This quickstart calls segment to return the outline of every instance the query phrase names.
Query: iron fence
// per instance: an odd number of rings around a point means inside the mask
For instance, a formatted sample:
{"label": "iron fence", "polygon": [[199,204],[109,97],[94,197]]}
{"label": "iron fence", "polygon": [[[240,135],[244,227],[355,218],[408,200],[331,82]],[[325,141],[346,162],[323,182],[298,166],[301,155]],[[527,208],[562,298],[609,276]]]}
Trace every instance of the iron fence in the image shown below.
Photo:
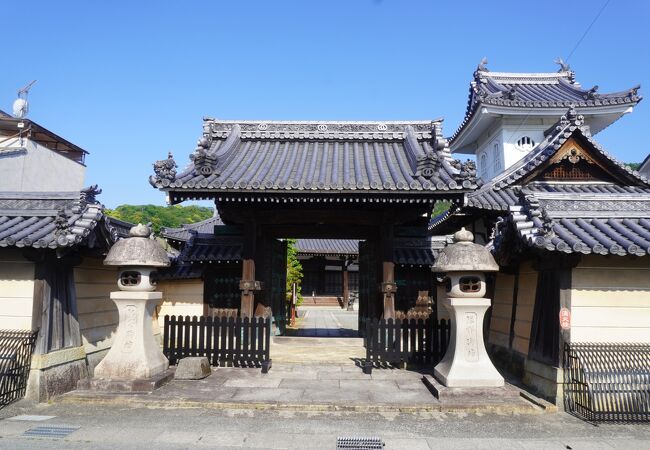
{"label": "iron fence", "polygon": [[271,368],[270,350],[271,318],[246,318],[198,316],[170,316],[166,315],[164,319],[163,352],[173,366],[183,357],[198,356],[207,357],[212,366],[261,367],[264,374]]}
{"label": "iron fence", "polygon": [[445,319],[438,321],[433,319],[423,320],[410,319],[404,320],[397,319],[379,320],[375,319],[366,321],[366,333],[365,337],[366,357],[364,364],[364,373],[371,373],[373,366],[397,365],[401,366],[409,364],[418,365],[426,365],[431,367],[439,362],[446,351],[450,335],[450,325]]}
{"label": "iron fence", "polygon": [[564,360],[564,398],[565,410],[589,421],[633,422],[650,421],[650,344],[565,343]]}
{"label": "iron fence", "polygon": [[0,408],[5,406],[12,402],[21,398],[25,395],[31,362],[31,358],[36,340],[37,332],[18,330],[0,330]]}

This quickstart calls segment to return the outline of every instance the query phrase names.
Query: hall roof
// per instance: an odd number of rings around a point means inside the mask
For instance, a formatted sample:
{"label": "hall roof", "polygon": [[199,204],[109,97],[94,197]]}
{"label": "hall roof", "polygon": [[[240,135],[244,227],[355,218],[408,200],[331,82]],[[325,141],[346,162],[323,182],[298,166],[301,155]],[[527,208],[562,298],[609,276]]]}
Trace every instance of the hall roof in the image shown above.
{"label": "hall roof", "polygon": [[[532,109],[544,114],[544,110],[565,110],[571,107],[581,110],[586,109],[593,111],[598,109],[609,110],[620,105],[635,106],[642,98],[638,92],[640,85],[623,91],[610,93],[598,93],[598,85],[585,90],[575,79],[575,73],[563,62],[559,59],[560,70],[556,72],[524,73],[502,72],[492,72],[486,68],[487,61],[484,59],[474,73],[470,88],[465,117],[451,138],[451,142],[455,143],[460,134],[466,129],[482,105],[496,107],[504,114],[521,114]],[[604,121],[598,127],[605,126],[610,122]],[[594,134],[601,129],[591,129]]]}
{"label": "hall roof", "polygon": [[190,224],[182,224],[179,228],[167,227],[162,227],[160,233],[161,237],[180,242],[185,242],[189,240],[194,232],[200,234],[212,235],[214,232],[214,227],[220,225],[225,225],[215,210],[214,216],[208,219],[198,222]]}
{"label": "hall roof", "polygon": [[348,255],[358,255],[359,251],[359,240],[337,239],[298,239],[296,242],[296,249],[298,254],[309,255],[339,255],[343,256]]}
{"label": "hall roof", "polygon": [[476,188],[475,169],[473,162],[462,164],[451,157],[447,141],[442,134],[441,120],[401,122],[263,122],[204,119],[203,134],[185,169],[177,173],[175,160],[171,156],[154,164],[155,175],[150,178],[150,184],[169,193],[171,202],[175,203],[187,198],[211,198],[218,194],[260,194],[289,195],[314,193],[323,194],[382,194],[388,196],[428,194],[438,192],[462,192]]}
{"label": "hall roof", "polygon": [[119,238],[128,235],[129,224],[105,215],[103,206],[94,197],[101,192],[95,185],[81,191],[71,192],[0,192],[0,247],[29,247],[47,249],[53,249],[78,245],[95,246],[95,237],[92,233],[101,222],[104,235],[113,242]]}
{"label": "hall roof", "polygon": [[566,253],[628,255],[650,255],[650,181],[616,160],[597,144],[583,125],[582,117],[571,109],[547,134],[546,139],[520,161],[467,197],[465,212],[472,211],[482,214],[489,212],[499,216],[494,235],[493,245],[496,251],[501,247],[510,243],[511,229],[521,242],[528,246],[550,251],[558,251]]}

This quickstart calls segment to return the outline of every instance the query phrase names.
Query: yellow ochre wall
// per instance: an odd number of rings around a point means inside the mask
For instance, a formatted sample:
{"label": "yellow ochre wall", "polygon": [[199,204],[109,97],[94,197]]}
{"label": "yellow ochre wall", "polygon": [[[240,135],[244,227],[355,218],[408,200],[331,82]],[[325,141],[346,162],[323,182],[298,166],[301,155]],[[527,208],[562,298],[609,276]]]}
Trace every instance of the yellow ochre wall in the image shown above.
{"label": "yellow ochre wall", "polygon": [[[517,302],[512,349],[523,356],[527,355],[528,351],[537,280],[537,271],[533,269],[531,261],[526,261],[520,264],[517,297]],[[509,348],[509,339],[516,274],[500,273],[496,275],[494,294],[492,301],[492,312],[488,342],[504,348]]]}
{"label": "yellow ochre wall", "polygon": [[118,270],[114,267],[104,266],[101,259],[97,258],[85,257],[81,265],[74,268],[74,275],[77,298],[78,317],[85,353],[89,355],[109,349],[119,321],[117,309],[110,297],[110,292],[118,290],[117,284]]}
{"label": "yellow ochre wall", "polygon": [[203,295],[204,291],[202,279],[188,279],[186,280],[178,280],[162,281],[158,283],[158,291],[163,292],[163,300],[162,304],[158,309],[158,322],[161,332],[164,322],[164,315],[200,316],[203,315],[204,307]]}
{"label": "yellow ochre wall", "polygon": [[650,342],[650,257],[627,257],[586,255],[573,270],[572,277],[571,304],[572,315],[571,322],[571,342]]}
{"label": "yellow ochre wall", "polygon": [[0,285],[0,329],[31,329],[32,323],[33,294],[35,267],[33,263],[23,258],[19,250],[13,249],[0,249]]}

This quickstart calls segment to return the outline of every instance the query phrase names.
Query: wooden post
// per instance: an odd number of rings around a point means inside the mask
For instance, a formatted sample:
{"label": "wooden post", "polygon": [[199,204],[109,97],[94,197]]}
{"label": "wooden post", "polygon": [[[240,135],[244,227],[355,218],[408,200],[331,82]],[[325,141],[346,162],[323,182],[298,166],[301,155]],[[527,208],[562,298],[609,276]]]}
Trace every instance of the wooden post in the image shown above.
{"label": "wooden post", "polygon": [[342,274],[343,294],[343,303],[344,307],[348,306],[349,297],[348,272],[347,268],[348,268],[347,260],[344,260],[342,266]]}
{"label": "wooden post", "polygon": [[397,288],[395,283],[394,270],[394,228],[393,223],[386,218],[382,224],[380,237],[381,241],[382,280],[381,287],[383,302],[383,315],[384,319],[395,319],[395,292]]}
{"label": "wooden post", "polygon": [[257,227],[254,220],[250,220],[250,222],[246,224],[244,234],[242,268],[242,277],[240,283],[241,296],[240,317],[245,317],[252,318],[254,313],[254,292],[260,289],[260,283],[255,280],[255,262],[254,258],[256,250],[257,232]]}

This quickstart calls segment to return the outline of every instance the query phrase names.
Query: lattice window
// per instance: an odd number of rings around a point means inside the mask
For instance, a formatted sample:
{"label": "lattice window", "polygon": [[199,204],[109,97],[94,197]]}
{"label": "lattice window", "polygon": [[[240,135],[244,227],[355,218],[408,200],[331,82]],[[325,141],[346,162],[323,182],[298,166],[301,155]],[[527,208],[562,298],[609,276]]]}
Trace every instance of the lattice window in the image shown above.
{"label": "lattice window", "polygon": [[502,160],[500,152],[499,143],[494,143],[493,147],[492,152],[493,165],[494,169],[493,173],[496,174],[500,173],[503,167],[502,162]]}
{"label": "lattice window", "polygon": [[488,163],[487,162],[487,157],[486,153],[482,153],[479,160],[480,162],[480,166],[479,168],[481,177],[485,177],[487,174]]}

